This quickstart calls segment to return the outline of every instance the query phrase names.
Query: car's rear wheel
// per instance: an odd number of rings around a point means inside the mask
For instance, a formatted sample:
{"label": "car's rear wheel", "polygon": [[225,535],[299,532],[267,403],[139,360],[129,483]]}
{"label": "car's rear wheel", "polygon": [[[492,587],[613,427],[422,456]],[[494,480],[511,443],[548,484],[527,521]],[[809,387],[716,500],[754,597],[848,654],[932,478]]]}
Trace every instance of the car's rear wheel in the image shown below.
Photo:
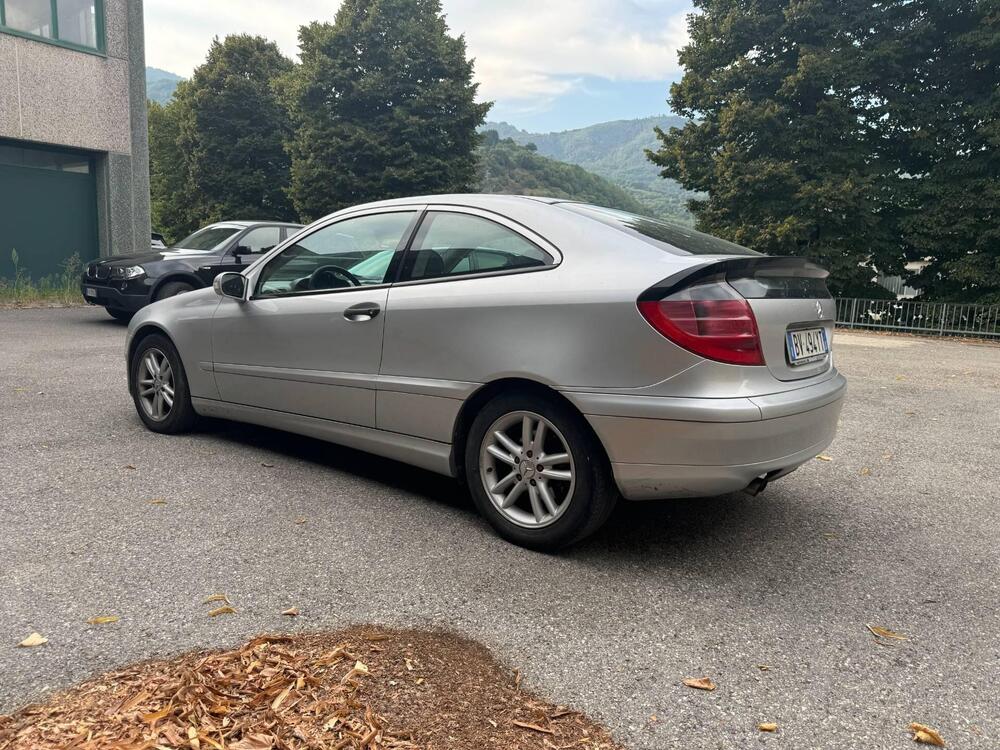
{"label": "car's rear wheel", "polygon": [[503,537],[517,544],[534,549],[553,551],[578,541],[597,530],[607,519],[615,505],[618,495],[604,451],[583,418],[566,404],[535,394],[500,395],[488,403],[473,422],[466,446],[465,469],[470,491],[481,513]]}
{"label": "car's rear wheel", "polygon": [[120,322],[127,323],[134,317],[135,313],[130,311],[110,308],[105,308],[107,312],[111,317]]}
{"label": "car's rear wheel", "polygon": [[181,281],[172,281],[166,283],[157,291],[154,301],[158,301],[195,290],[195,286],[189,283]]}
{"label": "car's rear wheel", "polygon": [[190,394],[183,366],[175,347],[165,336],[154,334],[143,339],[136,348],[130,364],[130,384],[135,406],[140,418],[150,430],[161,433],[174,434],[185,432],[192,428],[197,417],[190,400]]}

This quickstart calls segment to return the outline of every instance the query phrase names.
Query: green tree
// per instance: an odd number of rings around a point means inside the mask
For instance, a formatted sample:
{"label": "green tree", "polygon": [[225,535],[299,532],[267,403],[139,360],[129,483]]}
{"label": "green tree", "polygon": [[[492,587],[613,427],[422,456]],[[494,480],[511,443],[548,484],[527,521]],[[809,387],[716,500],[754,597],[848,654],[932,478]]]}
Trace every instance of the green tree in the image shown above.
{"label": "green tree", "polygon": [[354,203],[414,194],[467,190],[476,178],[476,129],[484,120],[490,104],[475,103],[477,85],[472,82],[473,64],[466,56],[465,38],[449,36],[439,0],[344,0],[333,24],[313,23],[300,29],[300,65],[279,84],[296,130],[287,147],[292,159],[290,196],[303,219],[313,219]]}
{"label": "green tree", "polygon": [[899,145],[902,196],[908,211],[902,223],[903,235],[911,245],[911,259],[930,259],[930,265],[909,281],[931,299],[1000,304],[1000,66],[1000,3],[984,0],[917,0],[911,3],[898,2],[888,9],[888,22],[894,33],[886,38],[882,55],[886,85],[874,94],[885,100],[886,130]]}
{"label": "green tree", "polygon": [[149,100],[148,108],[151,202],[152,225],[154,230],[164,232],[169,241],[179,240],[191,224],[191,203],[185,162],[179,143],[178,106],[172,101],[165,106]]}
{"label": "green tree", "polygon": [[168,158],[181,157],[174,168],[178,173],[164,178],[162,187],[173,192],[157,194],[154,199],[166,204],[187,202],[187,211],[168,214],[168,226],[175,237],[209,222],[238,218],[292,220],[296,218],[287,193],[291,163],[283,144],[291,135],[291,123],[271,84],[294,67],[273,42],[256,36],[236,35],[213,41],[205,63],[195,70],[191,79],[180,84],[171,103],[166,107],[169,123],[155,123],[177,127],[174,143],[170,143],[172,132],[152,135],[150,140],[163,139],[161,154]]}
{"label": "green tree", "polygon": [[880,30],[883,9],[867,0],[763,0],[735,3],[730,0],[693,0],[700,12],[689,17],[690,43],[679,53],[686,75],[671,88],[671,105],[675,113],[691,119],[684,127],[658,132],[661,147],[648,155],[664,175],[705,196],[688,203],[700,228],[769,254],[806,256],[831,269],[831,289],[841,295],[870,294],[876,268],[884,273],[900,273],[907,248],[899,232],[898,180],[887,179],[896,166],[877,145],[884,102],[858,92],[873,87],[869,76],[876,66],[865,55],[874,30]]}

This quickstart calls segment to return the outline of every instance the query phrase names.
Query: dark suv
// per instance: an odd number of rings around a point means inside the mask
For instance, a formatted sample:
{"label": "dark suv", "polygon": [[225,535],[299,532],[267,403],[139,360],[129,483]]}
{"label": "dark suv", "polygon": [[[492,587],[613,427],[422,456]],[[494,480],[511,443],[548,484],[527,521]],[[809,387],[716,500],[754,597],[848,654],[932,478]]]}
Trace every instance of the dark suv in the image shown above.
{"label": "dark suv", "polygon": [[81,279],[81,292],[88,303],[105,307],[110,316],[126,322],[141,308],[153,302],[196,289],[210,286],[217,274],[228,271],[240,271],[258,257],[297,232],[302,225],[276,222],[231,221],[214,224],[201,229],[170,248],[131,256],[114,256],[88,264]]}

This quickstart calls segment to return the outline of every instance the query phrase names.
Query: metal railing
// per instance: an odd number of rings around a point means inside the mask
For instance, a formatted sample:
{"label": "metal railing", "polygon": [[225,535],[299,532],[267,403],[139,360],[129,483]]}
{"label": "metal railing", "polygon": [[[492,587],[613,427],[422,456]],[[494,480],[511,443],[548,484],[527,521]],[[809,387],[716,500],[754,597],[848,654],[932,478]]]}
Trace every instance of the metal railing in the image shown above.
{"label": "metal railing", "polygon": [[944,336],[959,336],[977,338],[1000,338],[1000,305],[983,305],[925,302],[914,300],[882,300],[838,298],[836,302],[837,312],[837,325],[852,329],[885,330]]}

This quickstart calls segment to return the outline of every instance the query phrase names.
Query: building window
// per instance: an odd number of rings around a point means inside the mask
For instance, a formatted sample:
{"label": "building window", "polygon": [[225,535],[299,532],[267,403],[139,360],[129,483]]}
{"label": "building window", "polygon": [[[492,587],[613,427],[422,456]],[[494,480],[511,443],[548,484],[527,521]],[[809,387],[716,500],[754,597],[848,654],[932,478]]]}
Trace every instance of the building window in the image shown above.
{"label": "building window", "polygon": [[0,141],[0,166],[9,166],[86,174],[90,174],[92,170],[92,159],[89,155],[70,152],[20,147]]}
{"label": "building window", "polygon": [[0,30],[42,39],[69,47],[97,51],[104,51],[103,28],[103,0],[0,0]]}

